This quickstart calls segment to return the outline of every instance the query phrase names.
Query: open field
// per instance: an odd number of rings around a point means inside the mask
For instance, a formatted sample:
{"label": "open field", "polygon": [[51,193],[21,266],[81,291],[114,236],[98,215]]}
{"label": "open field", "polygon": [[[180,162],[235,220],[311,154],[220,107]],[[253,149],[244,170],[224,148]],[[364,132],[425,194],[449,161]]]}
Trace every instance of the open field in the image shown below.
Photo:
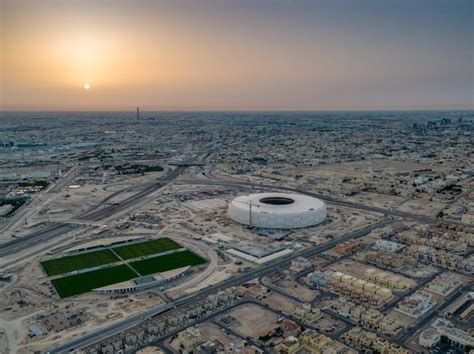
{"label": "open field", "polygon": [[52,280],[52,283],[61,298],[64,298],[88,292],[93,289],[129,280],[138,276],[126,265],[115,266],[106,268],[83,273]]}
{"label": "open field", "polygon": [[70,272],[77,270],[94,267],[119,261],[118,257],[109,250],[101,250],[97,251],[82,254],[64,257],[45,261],[41,263],[48,276],[52,276]]}
{"label": "open field", "polygon": [[317,294],[315,291],[308,288],[304,286],[293,280],[288,279],[284,279],[273,285],[278,287],[288,294],[290,294],[304,302],[310,302],[314,300]]}
{"label": "open field", "polygon": [[168,238],[160,238],[158,239],[121,246],[112,248],[122,259],[126,260],[150,255],[154,254],[182,248],[182,246],[172,240]]}
{"label": "open field", "polygon": [[266,296],[262,301],[263,303],[267,304],[271,307],[288,315],[292,315],[297,310],[298,306],[297,302],[277,293],[273,292],[271,294]]}
{"label": "open field", "polygon": [[236,319],[230,325],[230,327],[243,336],[257,339],[262,336],[275,329],[279,326],[278,321],[278,315],[258,305],[252,304],[245,304],[235,308],[221,317],[222,318],[230,316]]}
{"label": "open field", "polygon": [[170,270],[182,267],[188,266],[192,266],[206,263],[206,260],[200,257],[194,253],[188,250],[184,250],[186,251],[177,252],[167,255],[155,257],[129,263],[135,269],[142,275],[147,275]]}

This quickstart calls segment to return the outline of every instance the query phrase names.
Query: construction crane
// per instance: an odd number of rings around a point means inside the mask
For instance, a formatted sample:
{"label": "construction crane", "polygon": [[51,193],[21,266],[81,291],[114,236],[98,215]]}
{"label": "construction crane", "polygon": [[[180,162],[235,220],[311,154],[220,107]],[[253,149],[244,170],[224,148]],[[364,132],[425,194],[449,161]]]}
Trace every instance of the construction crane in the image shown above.
{"label": "construction crane", "polygon": [[249,205],[249,226],[252,227],[252,208],[253,206],[260,207],[260,205],[253,204],[250,200],[250,202],[238,201],[234,201],[236,202],[245,204]]}

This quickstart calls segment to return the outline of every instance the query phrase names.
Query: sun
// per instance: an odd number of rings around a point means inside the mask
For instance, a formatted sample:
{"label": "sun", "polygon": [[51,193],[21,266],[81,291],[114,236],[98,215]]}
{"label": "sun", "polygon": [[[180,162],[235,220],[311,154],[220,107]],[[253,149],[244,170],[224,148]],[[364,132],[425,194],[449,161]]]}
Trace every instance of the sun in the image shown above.
{"label": "sun", "polygon": [[91,87],[92,86],[88,83],[85,83],[83,86],[83,87],[85,90],[89,90]]}

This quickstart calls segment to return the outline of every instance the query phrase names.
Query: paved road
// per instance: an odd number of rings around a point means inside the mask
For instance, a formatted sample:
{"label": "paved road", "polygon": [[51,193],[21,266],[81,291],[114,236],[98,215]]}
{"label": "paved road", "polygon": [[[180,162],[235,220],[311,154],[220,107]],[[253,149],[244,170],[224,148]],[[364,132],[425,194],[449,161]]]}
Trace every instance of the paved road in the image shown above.
{"label": "paved road", "polygon": [[[322,333],[329,336],[336,341],[342,333],[354,327],[354,323],[347,318],[340,315],[334,312],[322,309],[320,310],[327,315],[336,319],[344,323],[345,327],[333,333]],[[283,296],[288,298],[297,303],[302,304],[308,303],[299,298],[288,293],[283,289],[268,282],[267,282],[261,278],[259,280],[262,285]],[[313,325],[302,322],[303,326],[317,330],[318,331],[322,331]],[[311,301],[311,305],[321,300],[320,295],[317,298]],[[292,316],[288,314],[286,316],[293,320],[296,319]]]}
{"label": "paved road", "polygon": [[77,166],[76,167],[72,167],[67,171],[63,174],[62,178],[54,184],[47,188],[46,193],[56,193],[63,189],[66,185],[70,184],[74,179],[80,172],[81,168]]}
{"label": "paved road", "polygon": [[423,316],[417,319],[417,323],[406,331],[403,332],[397,337],[396,342],[401,344],[405,343],[408,339],[421,329],[449,306],[463,295],[465,291],[471,290],[474,283],[471,281],[460,288],[454,291],[445,298],[441,305],[436,306]]}
{"label": "paved road", "polygon": [[307,257],[312,257],[321,253],[325,252],[339,244],[348,240],[362,237],[374,230],[386,226],[394,221],[392,217],[387,217],[378,222],[347,234],[339,238],[324,244],[293,253],[275,260],[241,275],[223,281],[219,283],[200,290],[194,294],[183,297],[168,303],[132,316],[124,320],[85,335],[50,350],[51,353],[65,352],[86,347],[131,328],[147,320],[172,309],[206,297],[210,294],[229,287],[238,285],[269,274],[279,269],[289,266],[292,260],[300,256]]}
{"label": "paved road", "polygon": [[435,223],[441,221],[453,224],[461,224],[463,223],[451,220],[439,220],[434,217],[427,216],[405,212],[398,210],[381,208],[337,199],[333,197],[295,188],[248,182],[248,181],[229,180],[219,179],[206,180],[198,179],[190,179],[182,182],[206,185],[217,185],[260,190],[265,189],[275,191],[288,191],[315,197],[337,206],[345,207],[389,215],[400,217],[426,223]]}
{"label": "paved road", "polygon": [[39,231],[30,234],[23,237],[14,239],[0,245],[0,256],[9,255],[26,249],[41,243],[46,242],[54,238],[69,232],[73,231],[82,227],[81,225],[67,224],[61,224],[59,225],[55,225],[49,226]]}
{"label": "paved road", "polygon": [[252,300],[245,298],[236,302],[229,306],[227,306],[210,314],[207,314],[192,321],[183,326],[180,326],[169,332],[155,339],[153,342],[149,343],[150,346],[158,346],[163,349],[168,353],[175,353],[174,351],[170,350],[165,341],[170,338],[176,335],[184,329],[190,327],[212,320],[212,319],[225,313]]}
{"label": "paved road", "polygon": [[[223,331],[228,333],[236,338],[238,338],[243,341],[261,350],[264,350],[264,347],[257,341],[250,337],[246,337],[235,331],[231,328],[220,321],[216,320],[215,317],[212,319],[212,323]],[[259,305],[261,304],[256,303]]]}
{"label": "paved road", "polygon": [[[177,177],[183,171],[184,167],[178,167],[159,179],[155,182],[139,192],[124,200],[118,203],[103,207],[104,208],[97,207],[79,216],[77,219],[88,221],[99,221],[109,217],[135,205],[148,195],[160,189]],[[56,237],[80,228],[82,225],[68,224],[55,224],[47,227],[41,230],[7,242],[0,245],[0,256],[9,255],[21,251],[38,244],[52,239]],[[101,201],[101,206],[105,203]]]}
{"label": "paved road", "polygon": [[[274,308],[258,300],[254,299],[243,300],[240,305],[245,304],[253,304],[259,306],[264,309],[271,312],[280,318],[284,318],[292,321],[304,328],[311,329],[320,332],[334,340],[337,340],[342,331],[343,332],[355,326],[350,323],[343,322],[343,326],[339,330],[332,333],[326,332],[321,330],[318,326],[308,322],[302,321],[295,317],[289,314],[284,313],[284,312]],[[249,341],[252,344],[259,348],[263,349],[263,343],[257,340],[253,340],[252,338],[243,336],[221,321],[214,319],[219,315],[215,315],[212,322],[218,326],[231,333],[235,336],[243,340]],[[227,310],[221,312],[223,313],[230,312],[230,308]]]}

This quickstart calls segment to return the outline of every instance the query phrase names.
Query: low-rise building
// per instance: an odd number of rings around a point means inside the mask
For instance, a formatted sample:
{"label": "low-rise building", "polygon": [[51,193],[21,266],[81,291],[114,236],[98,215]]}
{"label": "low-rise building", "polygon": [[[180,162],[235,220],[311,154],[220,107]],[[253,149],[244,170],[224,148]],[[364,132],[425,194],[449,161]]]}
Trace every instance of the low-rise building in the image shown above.
{"label": "low-rise building", "polygon": [[419,338],[419,344],[425,347],[430,348],[437,344],[441,339],[442,336],[446,337],[449,341],[462,348],[474,348],[474,337],[463,331],[453,326],[449,321],[444,319],[438,318],[432,324],[432,328],[429,328],[422,332]]}
{"label": "low-rise building", "polygon": [[379,240],[376,240],[373,246],[376,250],[388,252],[396,252],[403,248],[405,246],[403,245],[392,241],[381,239],[377,239]]}
{"label": "low-rise building", "polygon": [[451,293],[456,289],[462,284],[460,276],[452,272],[445,272],[437,277],[426,286],[426,290],[428,290],[438,295],[445,296],[449,295]]}
{"label": "low-rise building", "polygon": [[314,322],[320,318],[322,317],[320,309],[312,307],[312,305],[308,303],[304,303],[306,304],[299,304],[293,315],[302,321],[305,321],[310,323]]}
{"label": "low-rise building", "polygon": [[190,327],[183,331],[178,334],[175,340],[177,345],[182,351],[182,353],[192,353],[195,347],[196,347],[203,342],[202,337],[200,331],[198,327]]}
{"label": "low-rise building", "polygon": [[373,268],[368,268],[365,273],[365,278],[379,285],[385,286],[398,291],[404,291],[410,288],[410,281],[402,276],[395,275],[395,274],[383,271]]}
{"label": "low-rise building", "polygon": [[369,350],[374,352],[396,354],[409,354],[408,350],[386,340],[376,335],[375,333],[366,331],[359,327],[354,327],[349,331],[343,334],[342,338],[344,342],[348,343],[352,346],[361,350],[365,351]]}
{"label": "low-rise building", "polygon": [[396,310],[412,317],[416,318],[422,315],[431,309],[435,303],[431,295],[425,292],[419,291],[414,294],[400,301],[397,306]]}
{"label": "low-rise building", "polygon": [[424,347],[427,348],[431,348],[437,344],[441,338],[441,333],[437,330],[433,328],[428,328],[421,333],[419,337],[419,344]]}
{"label": "low-rise building", "polygon": [[361,240],[350,240],[339,244],[335,247],[335,251],[341,254],[346,254],[364,246],[365,246],[365,243]]}

